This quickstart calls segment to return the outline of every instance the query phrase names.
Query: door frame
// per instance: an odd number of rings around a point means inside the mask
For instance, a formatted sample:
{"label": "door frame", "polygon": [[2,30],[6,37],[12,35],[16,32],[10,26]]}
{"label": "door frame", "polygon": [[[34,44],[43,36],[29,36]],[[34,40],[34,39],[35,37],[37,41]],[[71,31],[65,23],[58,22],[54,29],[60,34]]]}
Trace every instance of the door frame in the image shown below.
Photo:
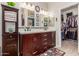
{"label": "door frame", "polygon": [[[79,23],[79,5],[78,3],[76,4],[74,4],[70,6],[66,7],[67,8],[69,8],[69,7],[77,5],[78,11],[78,18],[77,23]],[[79,24],[78,25],[78,30],[77,34],[78,38],[77,36],[78,42],[78,44],[77,42],[78,46],[78,54],[79,52]],[[61,14],[62,10],[66,8],[63,8],[61,9],[60,10],[60,25],[61,23]],[[60,45],[62,48],[62,38],[60,41],[61,44]],[[61,36],[61,30],[60,31],[60,36]],[[61,29],[61,25],[60,28]],[[61,37],[60,37],[60,38],[61,38]]]}

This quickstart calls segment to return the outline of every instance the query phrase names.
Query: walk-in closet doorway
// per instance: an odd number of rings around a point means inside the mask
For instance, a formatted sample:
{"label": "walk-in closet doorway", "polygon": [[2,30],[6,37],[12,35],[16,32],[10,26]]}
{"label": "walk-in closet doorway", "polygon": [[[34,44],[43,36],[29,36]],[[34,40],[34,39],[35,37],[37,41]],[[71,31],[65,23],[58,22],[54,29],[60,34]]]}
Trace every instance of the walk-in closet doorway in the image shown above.
{"label": "walk-in closet doorway", "polygon": [[[79,28],[78,30],[79,27],[78,22],[79,24],[79,19],[78,21],[79,16],[78,13],[79,15],[78,9],[79,11],[79,7],[77,3],[76,5],[73,5],[66,8],[60,10],[61,26],[61,46],[63,50],[65,49],[69,50],[73,50],[71,52],[75,51],[79,52],[79,42],[77,41],[79,41],[78,37],[79,33],[78,34]],[[67,52],[67,51],[66,50],[66,52]],[[68,51],[68,53],[69,53],[69,52]]]}

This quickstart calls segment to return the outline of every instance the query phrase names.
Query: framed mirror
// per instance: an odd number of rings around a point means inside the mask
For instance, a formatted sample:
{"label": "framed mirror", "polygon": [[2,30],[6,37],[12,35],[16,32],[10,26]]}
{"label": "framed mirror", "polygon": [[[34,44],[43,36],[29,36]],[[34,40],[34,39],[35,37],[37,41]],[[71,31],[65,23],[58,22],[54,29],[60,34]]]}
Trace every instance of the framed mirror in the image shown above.
{"label": "framed mirror", "polygon": [[31,27],[34,26],[34,21],[35,23],[34,19],[35,21],[34,15],[35,17],[34,12],[35,11],[28,10],[27,22],[27,23],[28,28],[30,25]]}
{"label": "framed mirror", "polygon": [[34,11],[26,9],[27,8],[21,8],[21,18],[22,24],[20,25],[29,27],[30,25],[30,27],[34,26],[34,21],[35,19],[34,18],[35,14],[34,16]]}
{"label": "framed mirror", "polygon": [[5,25],[5,32],[11,33],[15,32],[15,23],[11,22],[13,23],[9,22],[6,22]]}

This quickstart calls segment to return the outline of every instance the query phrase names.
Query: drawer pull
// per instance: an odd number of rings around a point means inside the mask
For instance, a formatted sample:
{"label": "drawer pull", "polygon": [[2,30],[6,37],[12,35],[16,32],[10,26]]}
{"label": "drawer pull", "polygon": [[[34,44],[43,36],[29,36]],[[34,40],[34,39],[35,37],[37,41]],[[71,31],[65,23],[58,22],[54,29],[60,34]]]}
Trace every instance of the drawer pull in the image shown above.
{"label": "drawer pull", "polygon": [[36,41],[38,39],[34,38],[33,37],[33,41]]}
{"label": "drawer pull", "polygon": [[35,51],[35,52],[32,53],[35,54],[39,51]]}
{"label": "drawer pull", "polygon": [[43,45],[47,45],[47,42],[46,42],[44,43],[43,44]]}
{"label": "drawer pull", "polygon": [[48,40],[46,39],[42,40],[44,41]]}
{"label": "drawer pull", "polygon": [[44,34],[44,36],[47,36],[47,34]]}

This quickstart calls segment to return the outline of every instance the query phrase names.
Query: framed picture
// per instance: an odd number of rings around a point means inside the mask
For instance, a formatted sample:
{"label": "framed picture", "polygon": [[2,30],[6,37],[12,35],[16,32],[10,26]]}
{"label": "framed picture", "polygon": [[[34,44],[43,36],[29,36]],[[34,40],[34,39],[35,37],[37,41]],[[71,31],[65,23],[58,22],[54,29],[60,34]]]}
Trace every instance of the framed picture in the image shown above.
{"label": "framed picture", "polygon": [[28,10],[27,15],[28,13],[27,18],[27,26],[34,26],[34,11]]}
{"label": "framed picture", "polygon": [[28,18],[28,22],[27,26],[34,26],[34,18]]}
{"label": "framed picture", "polygon": [[37,14],[36,15],[36,26],[39,26],[40,25],[40,21],[39,16],[41,15]]}
{"label": "framed picture", "polygon": [[55,26],[56,18],[54,17],[50,17],[49,22],[49,26]]}

